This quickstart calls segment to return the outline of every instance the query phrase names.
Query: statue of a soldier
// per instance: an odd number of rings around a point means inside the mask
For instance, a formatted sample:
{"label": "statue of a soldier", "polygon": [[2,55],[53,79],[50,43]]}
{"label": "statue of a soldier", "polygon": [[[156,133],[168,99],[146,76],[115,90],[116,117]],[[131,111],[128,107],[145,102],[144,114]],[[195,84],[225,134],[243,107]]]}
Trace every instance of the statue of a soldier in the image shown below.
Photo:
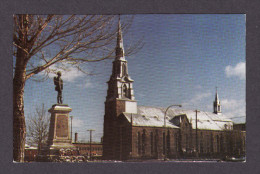
{"label": "statue of a soldier", "polygon": [[54,77],[54,81],[55,89],[58,93],[57,98],[57,102],[58,104],[62,104],[63,103],[62,100],[62,96],[63,84],[63,80],[61,78],[61,73],[59,70],[57,73],[58,76],[56,77]]}

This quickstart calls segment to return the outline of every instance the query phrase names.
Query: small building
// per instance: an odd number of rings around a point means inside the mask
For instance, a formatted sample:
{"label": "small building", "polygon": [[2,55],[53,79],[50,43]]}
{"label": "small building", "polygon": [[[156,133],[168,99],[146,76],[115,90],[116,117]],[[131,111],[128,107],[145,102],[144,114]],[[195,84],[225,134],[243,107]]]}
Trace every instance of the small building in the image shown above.
{"label": "small building", "polygon": [[73,146],[76,147],[77,151],[78,151],[79,155],[84,156],[90,157],[90,153],[91,153],[91,157],[97,159],[101,158],[103,153],[103,148],[102,143],[98,143],[95,142],[91,143],[91,151],[90,148],[90,143],[73,143]]}
{"label": "small building", "polygon": [[24,161],[27,162],[31,162],[36,161],[36,160],[38,153],[38,148],[33,146],[30,146],[26,144],[25,147]]}

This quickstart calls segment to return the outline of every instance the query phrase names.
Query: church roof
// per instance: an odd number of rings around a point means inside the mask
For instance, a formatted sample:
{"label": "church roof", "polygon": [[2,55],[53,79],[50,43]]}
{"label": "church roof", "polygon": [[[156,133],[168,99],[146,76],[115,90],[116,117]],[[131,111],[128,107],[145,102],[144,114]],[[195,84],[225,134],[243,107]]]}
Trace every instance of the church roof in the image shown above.
{"label": "church roof", "polygon": [[[148,126],[163,127],[164,123],[164,116],[166,108],[159,107],[139,106],[138,107],[138,112],[137,114],[125,113],[124,114],[128,121],[131,122],[131,114],[132,116],[132,121],[134,126]],[[223,130],[233,125],[232,121],[224,116],[223,114],[217,114],[209,112],[200,111],[197,115],[197,123],[198,129],[211,130]],[[180,115],[186,115],[190,123],[192,123],[192,128],[196,130],[196,115],[195,111],[191,110],[184,109],[178,108],[169,108],[167,112],[166,119],[166,125],[167,127],[178,128],[178,124],[176,124],[176,119],[178,119]]]}
{"label": "church roof", "polygon": [[[163,118],[156,116],[150,116],[137,114],[127,113],[123,113],[126,118],[130,123],[132,119],[132,125],[135,126],[141,126],[158,127],[163,127],[164,125],[164,118]],[[179,128],[179,127],[173,124],[167,120],[166,123],[166,127],[175,128]]]}

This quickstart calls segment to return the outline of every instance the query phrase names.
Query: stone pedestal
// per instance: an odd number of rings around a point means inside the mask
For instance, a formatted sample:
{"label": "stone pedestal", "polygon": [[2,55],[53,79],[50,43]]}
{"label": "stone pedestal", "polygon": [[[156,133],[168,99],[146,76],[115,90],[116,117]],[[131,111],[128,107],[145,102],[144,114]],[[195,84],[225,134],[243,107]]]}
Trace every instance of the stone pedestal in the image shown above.
{"label": "stone pedestal", "polygon": [[49,160],[59,156],[59,153],[60,149],[74,149],[70,135],[70,129],[69,114],[72,110],[68,105],[64,104],[55,104],[48,110],[51,114],[50,124],[49,127],[49,131],[48,144],[44,151],[44,156],[48,156]]}
{"label": "stone pedestal", "polygon": [[52,108],[48,110],[51,114],[51,117],[49,131],[48,146],[50,146],[50,148],[57,148],[61,147],[63,148],[72,146],[71,142],[70,131],[69,114],[72,110],[68,105],[64,104],[56,104],[52,106]]}

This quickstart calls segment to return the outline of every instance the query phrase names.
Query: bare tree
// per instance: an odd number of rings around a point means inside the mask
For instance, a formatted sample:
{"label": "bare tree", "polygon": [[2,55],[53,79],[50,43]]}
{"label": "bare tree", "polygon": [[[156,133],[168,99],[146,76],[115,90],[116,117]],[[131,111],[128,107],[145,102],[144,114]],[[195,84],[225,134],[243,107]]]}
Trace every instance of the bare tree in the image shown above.
{"label": "bare tree", "polygon": [[29,144],[37,144],[38,150],[38,155],[41,150],[43,145],[47,143],[49,127],[50,117],[47,113],[46,109],[44,106],[44,104],[43,103],[41,107],[38,106],[33,114],[29,116],[26,123],[27,123],[27,139]]}
{"label": "bare tree", "polygon": [[[24,156],[25,135],[26,131],[24,112],[24,99],[23,101],[25,83],[29,79],[33,79],[34,75],[44,71],[47,78],[48,77],[48,73],[57,71],[50,67],[55,64],[57,68],[64,68],[64,63],[77,67],[81,71],[85,72],[80,65],[87,62],[98,62],[112,57],[114,52],[114,41],[117,30],[117,17],[109,15],[110,16],[92,15],[81,16],[73,15],[69,16],[55,15],[31,15],[26,14],[22,15],[14,15],[14,31],[13,35],[14,61],[13,92],[13,159],[16,161],[23,162]],[[123,29],[129,27],[128,22],[122,26]],[[139,46],[135,46],[128,50],[133,51]]]}

